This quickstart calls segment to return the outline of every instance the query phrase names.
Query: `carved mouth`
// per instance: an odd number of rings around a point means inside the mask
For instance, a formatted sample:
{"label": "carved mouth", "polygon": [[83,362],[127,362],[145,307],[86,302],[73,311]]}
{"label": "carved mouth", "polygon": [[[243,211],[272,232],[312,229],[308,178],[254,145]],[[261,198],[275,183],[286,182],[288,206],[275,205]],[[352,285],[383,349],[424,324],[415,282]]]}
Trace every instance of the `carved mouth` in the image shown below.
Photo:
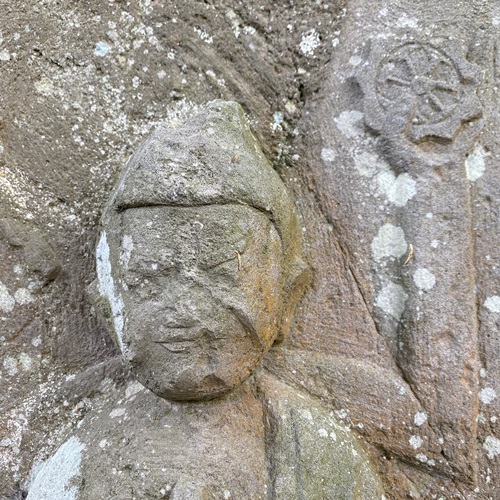
{"label": "carved mouth", "polygon": [[174,353],[183,352],[193,347],[202,336],[203,332],[198,329],[196,329],[185,327],[172,327],[165,329],[152,340],[157,344],[161,345],[169,351]]}
{"label": "carved mouth", "polygon": [[164,342],[155,341],[155,343],[160,345],[169,351],[173,353],[179,353],[187,351],[191,348],[197,343],[196,340],[174,340],[170,341]]}

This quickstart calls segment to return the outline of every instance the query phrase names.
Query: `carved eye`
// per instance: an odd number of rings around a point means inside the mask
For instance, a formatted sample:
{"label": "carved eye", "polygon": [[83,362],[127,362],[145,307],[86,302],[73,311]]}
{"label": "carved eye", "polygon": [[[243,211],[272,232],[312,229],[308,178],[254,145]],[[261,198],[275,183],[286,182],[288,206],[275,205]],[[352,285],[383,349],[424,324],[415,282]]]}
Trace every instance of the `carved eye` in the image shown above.
{"label": "carved eye", "polygon": [[232,272],[234,271],[238,271],[238,261],[236,251],[229,250],[226,252],[203,256],[200,257],[199,264],[200,269],[218,271],[228,271]]}
{"label": "carved eye", "polygon": [[198,252],[198,267],[203,270],[237,272],[241,266],[241,257],[247,249],[249,241],[246,236],[233,241],[222,241],[220,245],[210,244],[200,245]]}
{"label": "carved eye", "polygon": [[145,259],[139,259],[135,260],[131,263],[126,271],[124,276],[125,282],[128,286],[133,287],[140,285],[149,278],[168,275],[172,270],[176,268],[176,265],[174,261],[170,259],[166,261],[157,260],[152,258]]}

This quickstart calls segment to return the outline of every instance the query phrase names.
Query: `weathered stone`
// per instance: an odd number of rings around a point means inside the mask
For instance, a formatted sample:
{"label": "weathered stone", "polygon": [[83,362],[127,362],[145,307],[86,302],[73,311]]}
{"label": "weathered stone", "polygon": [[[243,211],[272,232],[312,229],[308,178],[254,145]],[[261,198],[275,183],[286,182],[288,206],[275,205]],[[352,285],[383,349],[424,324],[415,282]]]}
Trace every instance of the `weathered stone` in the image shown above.
{"label": "weathered stone", "polygon": [[61,269],[61,266],[56,255],[53,250],[43,237],[39,230],[35,228],[31,228],[25,223],[11,219],[0,219],[0,234],[10,245],[21,248],[24,260],[30,271],[40,274],[43,282],[49,282],[55,279]]}
{"label": "weathered stone", "polygon": [[158,395],[170,399],[203,399],[215,397],[234,388],[249,376],[275,341],[285,337],[289,328],[291,316],[307,282],[307,268],[301,257],[301,236],[295,211],[282,182],[266,160],[244,117],[242,108],[235,103],[214,100],[199,114],[175,129],[162,125],[142,144],[125,169],[103,215],[102,231],[96,254],[98,283],[93,287],[105,304],[117,344],[141,382]]}
{"label": "weathered stone", "polygon": [[[84,290],[95,277],[94,253],[102,209],[128,156],[159,122],[175,123],[203,104],[217,98],[241,102],[265,153],[295,199],[312,279],[292,322],[289,339],[266,354],[266,370],[317,399],[354,430],[387,483],[387,497],[496,498],[500,476],[498,448],[499,369],[498,198],[498,32],[500,7],[492,0],[414,2],[409,0],[364,2],[360,0],[257,2],[148,2],[63,2],[14,0],[1,6],[0,48],[0,217],[38,231],[56,255],[62,269],[54,280],[44,285],[39,272],[30,270],[21,248],[0,237],[0,498],[25,497],[32,465],[51,456],[87,412],[114,398],[126,374],[106,368],[117,355]],[[404,61],[418,63],[415,82],[402,78],[402,89],[390,88],[388,103],[376,95],[387,95],[391,63],[397,70]],[[389,117],[408,119],[406,104],[414,103],[421,118],[398,135]],[[450,319],[450,336],[442,335],[437,316]],[[460,373],[469,355],[472,370]],[[431,67],[441,77],[437,80],[427,74]]]}
{"label": "weathered stone", "polygon": [[227,396],[212,401],[183,403],[168,401],[158,397],[134,381],[119,392],[115,401],[108,401],[88,414],[73,436],[66,440],[50,459],[37,467],[27,500],[46,500],[54,498],[77,498],[84,500],[100,497],[128,500],[135,498],[248,498],[263,499],[382,498],[381,486],[363,450],[346,427],[341,425],[307,395],[292,389],[265,374],[259,374],[256,379],[246,383]]}
{"label": "weathered stone", "polygon": [[[139,381],[156,395],[131,385],[104,408],[87,416],[76,431],[34,474],[27,499],[118,497],[230,498],[382,498],[382,487],[366,456],[352,434],[311,399],[264,373],[232,396],[220,401],[221,396],[246,382],[276,339],[286,336],[295,305],[306,285],[307,269],[301,258],[301,240],[296,213],[282,182],[266,162],[237,103],[213,101],[202,112],[174,130],[159,128],[139,149],[126,168],[104,212],[102,233],[96,254],[98,282],[93,289],[110,317],[108,321],[124,357]],[[158,396],[171,400],[198,400],[219,398],[207,404],[158,402]],[[239,153],[230,159],[227,151],[230,146]]]}
{"label": "weathered stone", "polygon": [[[491,453],[488,464],[480,447],[482,414],[478,408],[479,378],[482,362],[498,350],[490,345],[481,355],[478,347],[484,343],[480,319],[487,312],[477,295],[488,279],[478,279],[477,248],[485,243],[478,237],[476,220],[489,203],[476,194],[487,168],[485,152],[495,147],[487,132],[496,128],[488,96],[493,89],[494,60],[486,55],[493,54],[494,32],[482,22],[493,15],[487,2],[458,5],[446,2],[393,2],[390,7],[353,0],[339,46],[318,99],[311,101],[305,130],[316,127],[319,135],[307,141],[313,178],[322,180],[315,184],[322,214],[333,226],[365,307],[374,321],[370,328],[380,347],[371,355],[375,373],[392,365],[390,378],[406,384],[420,407],[417,414],[426,416],[424,426],[415,425],[414,409],[398,419],[398,398],[387,397],[386,420],[399,419],[383,448],[430,471],[418,493],[433,491],[432,471],[440,470],[449,477],[474,485],[475,493],[495,496],[491,487]],[[366,383],[359,381],[362,395],[351,389],[349,400],[344,396],[352,420],[372,429],[380,419],[380,404],[368,405],[364,399]],[[322,368],[313,380],[304,376],[305,384],[326,397],[324,387],[331,384],[334,393],[342,386]],[[332,349],[333,364],[353,363],[340,357],[350,353],[343,347]],[[355,330],[346,329],[346,344],[356,342]],[[335,151],[335,161],[325,160],[324,150]],[[305,367],[315,367],[315,355],[304,361]],[[414,434],[409,438],[401,433],[406,428]],[[396,449],[403,440],[411,445]]]}

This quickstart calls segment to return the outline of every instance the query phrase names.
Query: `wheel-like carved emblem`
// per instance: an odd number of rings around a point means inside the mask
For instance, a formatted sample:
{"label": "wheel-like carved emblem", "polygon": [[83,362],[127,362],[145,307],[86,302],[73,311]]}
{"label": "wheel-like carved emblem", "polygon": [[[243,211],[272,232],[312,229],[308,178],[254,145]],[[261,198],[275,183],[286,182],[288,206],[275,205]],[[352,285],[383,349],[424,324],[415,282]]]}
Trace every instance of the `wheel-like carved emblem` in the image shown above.
{"label": "wheel-like carved emblem", "polygon": [[379,61],[370,64],[371,69],[357,76],[365,93],[365,117],[368,125],[393,141],[398,137],[420,146],[425,150],[429,149],[428,143],[440,145],[438,154],[444,153],[443,147],[459,141],[464,148],[482,127],[482,106],[476,94],[479,78],[479,67],[465,60],[457,47],[438,47],[427,43],[409,42],[398,46],[388,53],[386,47],[374,47],[372,57]]}
{"label": "wheel-like carved emblem", "polygon": [[460,100],[460,76],[450,59],[443,53],[432,47],[416,44],[408,44],[398,49],[385,60],[379,69],[377,81],[377,92],[380,104],[386,109],[394,102],[403,105],[412,102],[412,118],[414,123],[425,124],[433,124],[441,122],[449,118],[455,110]]}

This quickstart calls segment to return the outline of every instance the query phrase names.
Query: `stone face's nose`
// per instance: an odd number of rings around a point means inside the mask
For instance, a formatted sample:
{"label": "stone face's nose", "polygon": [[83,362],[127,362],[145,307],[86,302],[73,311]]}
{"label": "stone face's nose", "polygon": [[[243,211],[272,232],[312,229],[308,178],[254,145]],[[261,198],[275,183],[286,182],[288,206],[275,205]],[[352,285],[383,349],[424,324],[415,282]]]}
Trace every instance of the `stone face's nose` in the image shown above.
{"label": "stone face's nose", "polygon": [[172,290],[169,299],[169,305],[163,312],[165,316],[163,323],[166,327],[173,328],[187,328],[192,327],[200,322],[200,307],[203,303],[199,293],[192,289],[187,288],[182,290]]}

